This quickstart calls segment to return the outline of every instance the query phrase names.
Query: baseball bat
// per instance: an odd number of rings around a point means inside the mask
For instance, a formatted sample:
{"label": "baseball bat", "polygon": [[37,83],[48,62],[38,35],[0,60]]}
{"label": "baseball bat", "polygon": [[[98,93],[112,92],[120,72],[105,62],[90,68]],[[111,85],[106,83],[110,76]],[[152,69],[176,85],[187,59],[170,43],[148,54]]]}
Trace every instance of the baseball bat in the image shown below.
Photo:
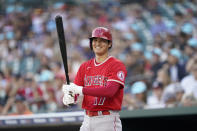
{"label": "baseball bat", "polygon": [[63,62],[65,74],[66,76],[66,80],[67,84],[71,84],[70,83],[68,72],[68,68],[67,55],[66,43],[65,38],[63,24],[62,17],[58,15],[55,17],[55,19],[56,25],[58,37],[60,49]]}

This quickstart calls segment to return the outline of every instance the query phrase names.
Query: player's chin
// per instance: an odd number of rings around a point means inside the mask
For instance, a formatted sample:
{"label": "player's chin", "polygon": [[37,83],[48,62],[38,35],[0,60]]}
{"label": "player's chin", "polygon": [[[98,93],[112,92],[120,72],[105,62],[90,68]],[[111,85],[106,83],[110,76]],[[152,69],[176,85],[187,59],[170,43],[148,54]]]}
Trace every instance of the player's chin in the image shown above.
{"label": "player's chin", "polygon": [[93,51],[96,53],[102,52],[102,49],[100,48],[101,49],[93,48]]}
{"label": "player's chin", "polygon": [[102,50],[98,49],[100,50],[96,49],[94,51],[95,54],[102,54],[106,51]]}

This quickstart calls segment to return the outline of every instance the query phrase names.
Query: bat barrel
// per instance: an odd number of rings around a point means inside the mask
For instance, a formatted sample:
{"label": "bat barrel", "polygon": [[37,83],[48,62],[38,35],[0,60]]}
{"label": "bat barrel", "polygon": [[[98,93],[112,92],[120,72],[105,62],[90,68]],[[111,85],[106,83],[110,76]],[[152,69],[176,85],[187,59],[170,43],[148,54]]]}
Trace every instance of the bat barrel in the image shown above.
{"label": "bat barrel", "polygon": [[58,37],[60,49],[63,62],[65,72],[66,78],[66,80],[67,84],[71,84],[70,83],[68,72],[68,68],[67,57],[67,53],[66,44],[64,32],[62,17],[58,15],[58,16],[55,17],[56,24]]}

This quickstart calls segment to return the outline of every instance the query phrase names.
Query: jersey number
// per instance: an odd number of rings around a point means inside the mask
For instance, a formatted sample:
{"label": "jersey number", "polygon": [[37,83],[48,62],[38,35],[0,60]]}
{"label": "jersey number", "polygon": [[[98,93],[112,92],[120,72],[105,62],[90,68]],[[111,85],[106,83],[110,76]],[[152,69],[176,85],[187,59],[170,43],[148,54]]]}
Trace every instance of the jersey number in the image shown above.
{"label": "jersey number", "polygon": [[96,97],[93,105],[103,105],[105,100],[105,97]]}

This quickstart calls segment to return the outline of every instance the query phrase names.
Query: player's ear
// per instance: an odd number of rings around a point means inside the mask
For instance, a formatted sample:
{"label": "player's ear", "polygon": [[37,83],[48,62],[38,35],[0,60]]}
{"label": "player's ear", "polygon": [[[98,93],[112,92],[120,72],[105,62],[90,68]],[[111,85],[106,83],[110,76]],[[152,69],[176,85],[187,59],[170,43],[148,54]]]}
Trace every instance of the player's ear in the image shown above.
{"label": "player's ear", "polygon": [[108,43],[108,48],[109,50],[112,46],[112,42],[110,40]]}

